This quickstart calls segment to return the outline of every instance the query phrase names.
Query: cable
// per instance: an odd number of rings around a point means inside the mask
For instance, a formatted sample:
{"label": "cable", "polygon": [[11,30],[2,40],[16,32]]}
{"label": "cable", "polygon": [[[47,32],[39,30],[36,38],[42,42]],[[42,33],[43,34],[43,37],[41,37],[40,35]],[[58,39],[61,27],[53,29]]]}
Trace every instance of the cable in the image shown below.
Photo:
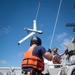
{"label": "cable", "polygon": [[37,11],[36,15],[35,20],[37,20],[37,18],[40,6],[41,2],[41,0],[39,0],[38,8]]}
{"label": "cable", "polygon": [[58,13],[57,14],[55,23],[53,32],[52,37],[50,44],[50,50],[52,45],[54,35],[55,33],[55,31],[58,19],[59,14],[62,1],[63,0],[60,0],[59,8],[58,9]]}

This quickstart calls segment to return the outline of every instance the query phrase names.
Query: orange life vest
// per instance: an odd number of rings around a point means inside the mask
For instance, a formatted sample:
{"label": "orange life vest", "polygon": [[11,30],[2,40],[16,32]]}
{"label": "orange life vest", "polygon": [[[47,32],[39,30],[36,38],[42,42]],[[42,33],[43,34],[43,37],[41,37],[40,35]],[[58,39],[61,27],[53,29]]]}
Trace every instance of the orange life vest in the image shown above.
{"label": "orange life vest", "polygon": [[27,68],[31,67],[39,71],[43,71],[44,69],[44,62],[42,57],[42,59],[36,56],[32,55],[34,48],[33,46],[32,48],[31,48],[25,53],[24,54],[24,58],[22,62],[22,68]]}
{"label": "orange life vest", "polygon": [[[60,64],[60,62],[57,62],[55,59],[55,56],[57,55],[53,55],[52,58],[53,65],[54,64]],[[60,57],[59,61],[62,59]]]}

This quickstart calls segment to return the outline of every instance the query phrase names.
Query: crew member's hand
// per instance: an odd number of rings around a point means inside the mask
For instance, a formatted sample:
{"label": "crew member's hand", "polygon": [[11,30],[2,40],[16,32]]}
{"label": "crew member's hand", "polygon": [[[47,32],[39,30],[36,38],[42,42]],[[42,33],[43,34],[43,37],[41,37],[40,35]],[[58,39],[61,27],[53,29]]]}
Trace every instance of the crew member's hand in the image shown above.
{"label": "crew member's hand", "polygon": [[66,49],[65,52],[66,56],[68,53],[68,49]]}
{"label": "crew member's hand", "polygon": [[48,52],[52,53],[51,49],[49,47]]}

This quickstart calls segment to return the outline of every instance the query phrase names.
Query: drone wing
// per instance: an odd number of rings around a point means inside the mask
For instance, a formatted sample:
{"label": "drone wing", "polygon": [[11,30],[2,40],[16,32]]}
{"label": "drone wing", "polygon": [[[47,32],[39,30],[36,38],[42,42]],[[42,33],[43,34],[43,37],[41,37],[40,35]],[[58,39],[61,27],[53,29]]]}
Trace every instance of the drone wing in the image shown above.
{"label": "drone wing", "polygon": [[35,32],[31,32],[30,34],[26,36],[18,42],[18,46],[19,45],[31,36],[35,34]]}

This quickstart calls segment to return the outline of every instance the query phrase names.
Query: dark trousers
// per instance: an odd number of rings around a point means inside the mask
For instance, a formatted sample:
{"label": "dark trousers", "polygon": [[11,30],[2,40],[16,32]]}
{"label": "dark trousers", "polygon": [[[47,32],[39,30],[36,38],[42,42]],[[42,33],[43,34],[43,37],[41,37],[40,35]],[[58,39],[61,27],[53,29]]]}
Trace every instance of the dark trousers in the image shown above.
{"label": "dark trousers", "polygon": [[44,75],[40,72],[34,71],[33,72],[31,71],[25,72],[27,71],[21,71],[23,72],[19,75]]}

